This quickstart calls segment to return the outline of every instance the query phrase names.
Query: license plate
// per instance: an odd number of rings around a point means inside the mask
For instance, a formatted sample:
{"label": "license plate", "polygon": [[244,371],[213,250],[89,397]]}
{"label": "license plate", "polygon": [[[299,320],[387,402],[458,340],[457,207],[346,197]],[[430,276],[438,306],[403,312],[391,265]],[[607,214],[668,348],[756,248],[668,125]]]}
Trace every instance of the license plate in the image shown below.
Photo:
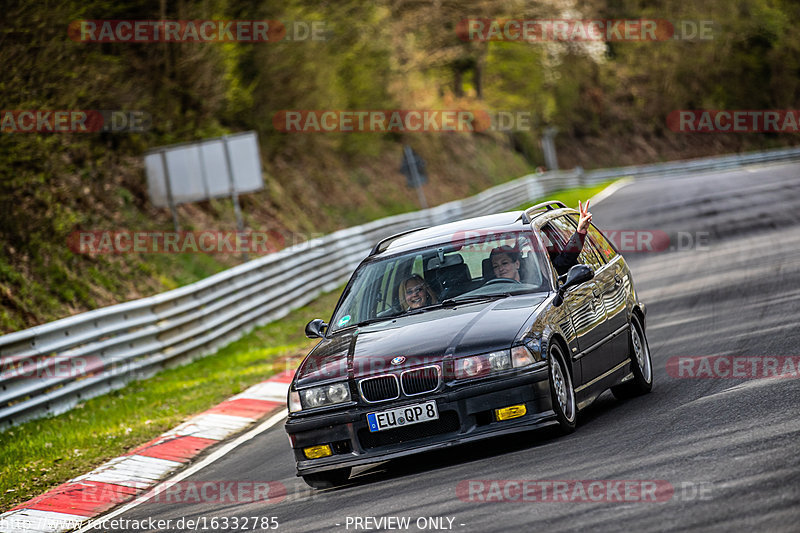
{"label": "license plate", "polygon": [[439,416],[435,400],[423,403],[377,412],[367,413],[367,419],[370,432],[375,432],[438,419]]}

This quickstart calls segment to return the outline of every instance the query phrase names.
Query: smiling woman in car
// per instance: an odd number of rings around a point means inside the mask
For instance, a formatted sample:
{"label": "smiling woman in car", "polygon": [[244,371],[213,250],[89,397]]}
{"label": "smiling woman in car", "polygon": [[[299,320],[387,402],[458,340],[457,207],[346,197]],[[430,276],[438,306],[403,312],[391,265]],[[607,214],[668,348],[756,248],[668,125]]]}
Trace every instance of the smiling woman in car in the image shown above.
{"label": "smiling woman in car", "polygon": [[490,257],[493,270],[496,278],[511,279],[520,282],[520,261],[519,252],[510,246],[502,246],[492,250]]}
{"label": "smiling woman in car", "polygon": [[400,283],[399,289],[400,301],[404,310],[415,309],[434,304],[438,302],[437,298],[433,291],[421,276],[414,274]]}

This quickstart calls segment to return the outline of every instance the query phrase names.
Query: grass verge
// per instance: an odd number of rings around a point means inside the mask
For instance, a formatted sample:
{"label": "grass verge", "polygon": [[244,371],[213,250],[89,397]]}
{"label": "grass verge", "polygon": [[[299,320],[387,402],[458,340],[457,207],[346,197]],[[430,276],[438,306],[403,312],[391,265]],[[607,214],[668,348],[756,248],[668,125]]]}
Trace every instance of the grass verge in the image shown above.
{"label": "grass verge", "polygon": [[[341,290],[324,295],[308,305],[294,311],[282,319],[257,329],[214,354],[185,366],[166,370],[148,380],[132,383],[117,391],[89,400],[67,413],[54,417],[31,421],[0,434],[0,511],[8,509],[76,476],[84,474],[110,458],[116,457],[172,428],[190,416],[203,411],[250,386],[286,369],[290,360],[304,356],[316,342],[305,338],[302,327],[313,317],[329,318]],[[590,187],[560,190],[548,195],[546,199],[558,199],[571,206],[596,194],[614,181]],[[524,204],[520,209],[539,202],[542,198]]]}
{"label": "grass verge", "polygon": [[546,200],[557,200],[563,202],[568,206],[577,209],[579,200],[583,202],[600,192],[618,180],[619,179],[613,179],[591,186],[568,189],[563,189],[555,191],[543,197],[520,204],[517,208],[521,210]]}

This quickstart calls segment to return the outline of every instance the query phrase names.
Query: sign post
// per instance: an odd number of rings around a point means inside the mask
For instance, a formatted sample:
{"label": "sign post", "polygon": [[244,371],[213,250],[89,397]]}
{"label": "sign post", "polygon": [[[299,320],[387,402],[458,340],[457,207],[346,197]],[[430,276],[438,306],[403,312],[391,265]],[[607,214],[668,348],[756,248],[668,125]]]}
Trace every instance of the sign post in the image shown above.
{"label": "sign post", "polygon": [[172,215],[175,231],[177,234],[180,230],[179,221],[175,204],[172,192],[172,189],[165,151],[163,149],[159,151],[162,165],[169,207]]}
{"label": "sign post", "polygon": [[[236,185],[233,174],[233,169],[231,160],[228,135],[222,137],[222,139],[224,150],[231,197],[233,203],[239,237],[237,238],[241,239],[241,235],[244,231],[244,224]],[[249,260],[249,255],[244,251],[243,256],[244,260]]]}
{"label": "sign post", "polygon": [[554,137],[559,130],[555,127],[549,127],[544,130],[544,135],[541,141],[545,159],[546,170],[555,171],[559,170],[554,141]]}
{"label": "sign post", "polygon": [[409,145],[404,145],[404,156],[401,171],[406,177],[408,186],[412,188],[416,189],[421,208],[426,210],[428,206],[422,186],[428,180],[425,171],[425,163],[423,159],[411,149]]}

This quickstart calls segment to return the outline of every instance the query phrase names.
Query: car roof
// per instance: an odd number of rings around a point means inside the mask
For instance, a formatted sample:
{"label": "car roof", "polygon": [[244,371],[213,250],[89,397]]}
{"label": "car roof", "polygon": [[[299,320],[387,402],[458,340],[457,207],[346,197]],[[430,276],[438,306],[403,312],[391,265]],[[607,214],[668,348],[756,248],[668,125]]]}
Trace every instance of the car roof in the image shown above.
{"label": "car roof", "polygon": [[443,242],[443,238],[447,239],[458,240],[463,236],[464,232],[476,231],[488,229],[522,229],[521,215],[523,211],[513,211],[494,214],[460,220],[440,225],[414,230],[396,235],[383,240],[379,245],[385,243],[380,250],[380,255],[391,254],[407,250],[423,247],[427,244],[433,244]]}
{"label": "car roof", "polygon": [[[467,232],[476,232],[490,230],[494,232],[518,231],[530,226],[524,222],[525,211],[518,210],[498,213],[456,221],[440,225],[408,231],[386,238],[376,245],[371,255],[388,255],[432,245],[450,240],[455,241],[468,237]],[[546,215],[556,216],[568,212],[575,212],[568,208],[543,211],[533,214],[528,210],[531,219]]]}

